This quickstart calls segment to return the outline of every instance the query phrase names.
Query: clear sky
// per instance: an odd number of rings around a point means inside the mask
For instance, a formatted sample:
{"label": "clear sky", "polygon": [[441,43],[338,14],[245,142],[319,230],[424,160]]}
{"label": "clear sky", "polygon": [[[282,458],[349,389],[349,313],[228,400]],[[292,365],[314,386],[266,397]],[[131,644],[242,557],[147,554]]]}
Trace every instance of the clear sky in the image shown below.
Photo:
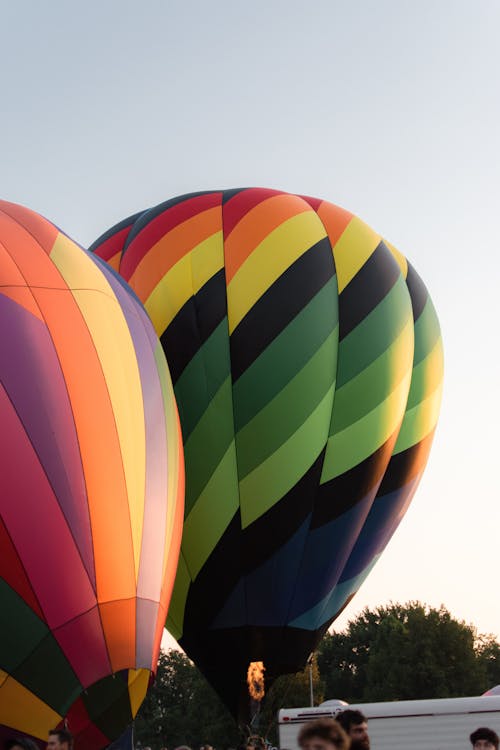
{"label": "clear sky", "polygon": [[427,471],[405,519],[382,558],[342,618],[341,625],[366,605],[415,599],[434,605],[445,604],[456,616],[500,637],[500,599],[498,583],[500,427],[498,327],[500,320],[500,270],[498,221],[500,202],[500,3],[496,0],[285,0],[88,0],[84,3],[67,0],[2,0],[0,34],[1,104],[0,131],[2,197],[40,211],[85,246],[115,221],[176,194],[208,188],[266,186],[323,197],[356,213],[408,256],[428,286],[440,317],[445,349],[445,383],[442,413]]}

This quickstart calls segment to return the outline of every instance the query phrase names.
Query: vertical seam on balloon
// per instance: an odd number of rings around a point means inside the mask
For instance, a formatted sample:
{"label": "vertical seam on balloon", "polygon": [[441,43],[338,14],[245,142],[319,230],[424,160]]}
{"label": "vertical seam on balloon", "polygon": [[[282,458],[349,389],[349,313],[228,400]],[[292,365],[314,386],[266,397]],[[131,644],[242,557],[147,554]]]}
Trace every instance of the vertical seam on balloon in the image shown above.
{"label": "vertical seam on balloon", "polygon": [[[300,577],[305,558],[306,549],[311,529],[312,520],[314,515],[315,505],[318,497],[320,484],[319,483],[311,504],[311,510],[308,525],[308,529],[304,539],[300,563],[297,568],[297,575],[295,581],[295,585],[289,600],[289,604],[284,623],[284,627],[288,626],[293,606],[299,586]],[[323,455],[323,460],[321,463],[321,469],[319,473],[320,480],[327,448],[330,430],[333,418],[334,407],[337,377],[338,377],[339,357],[338,340],[337,343],[337,357],[335,377],[335,381],[333,385],[333,390],[332,407],[328,433],[325,444],[322,451]],[[330,246],[335,279],[337,279],[335,260],[332,243],[327,230],[321,218],[316,210],[303,198],[304,202],[308,204],[314,212],[322,225],[327,239]],[[339,297],[338,290],[338,283],[336,283],[337,301],[338,316],[337,327],[339,326],[339,320],[340,312],[338,302]]]}
{"label": "vertical seam on balloon", "polygon": [[[199,319],[193,276],[193,257],[192,248],[188,251],[189,263],[189,269],[192,293],[191,298],[193,301],[194,314],[196,323],[196,328],[201,342]],[[205,396],[208,390],[206,386],[207,381],[205,359],[202,349],[204,348],[200,346],[200,353],[205,375]],[[194,582],[196,576],[193,576],[191,569],[186,560],[185,559],[186,566],[191,582]],[[193,506],[194,508],[199,499],[199,495]]]}
{"label": "vertical seam on balloon", "polygon": [[[59,366],[61,377],[66,387],[66,394],[68,399],[69,409],[73,419],[74,434],[76,438],[77,431],[71,400],[67,388],[67,384],[55,344],[45,318],[36,298],[33,293],[30,285],[16,262],[9,252],[5,242],[1,242],[3,246],[22,277],[26,283],[26,287],[29,291],[44,323],[49,338],[51,342],[54,353]],[[76,548],[86,574],[97,601],[97,578],[95,588],[88,572],[79,547],[77,543],[67,518],[62,508],[57,501],[59,507],[69,532],[75,543]],[[89,517],[89,525],[91,540],[92,538],[92,527],[88,505],[88,493],[79,442],[77,438],[76,442],[80,459],[81,473],[85,487],[85,493],[87,500],[87,510]],[[49,484],[53,491],[54,496],[57,500],[55,489],[52,485],[38,454],[33,445],[30,438],[29,443],[31,444]],[[18,222],[23,228],[32,238],[39,245],[38,241],[26,227]],[[96,574],[94,557],[92,554],[92,561],[95,579]],[[20,419],[21,423],[27,436],[28,434],[25,427],[24,422]],[[10,220],[14,221],[11,216],[0,210],[0,212],[9,217]],[[58,269],[57,270],[62,280],[64,280]]]}
{"label": "vertical seam on balloon", "polygon": [[[200,326],[200,318],[196,298],[195,287],[193,277],[193,248],[190,248],[187,254],[189,258],[189,268],[192,292],[191,297],[193,303],[194,313],[199,340],[202,341]],[[203,345],[201,345],[199,350],[204,372],[205,394],[206,400],[208,400],[208,380],[206,366],[206,357]],[[185,557],[184,560],[192,583],[195,580],[200,571],[194,577]],[[199,499],[199,495],[191,509],[191,510],[195,507]],[[206,562],[206,559],[201,567],[203,568]],[[216,193],[219,191],[206,191]],[[213,470],[215,471],[217,467]]]}
{"label": "vertical seam on balloon", "polygon": [[[231,382],[231,401],[232,415],[233,433],[234,455],[236,467],[236,486],[238,498],[238,510],[240,519],[240,529],[243,539],[243,544],[239,544],[240,570],[240,574],[235,586],[236,589],[240,580],[243,584],[244,610],[245,614],[244,627],[249,627],[247,584],[247,577],[244,572],[245,570],[245,532],[243,528],[241,502],[240,484],[238,470],[238,456],[236,434],[234,398],[232,371],[231,344],[231,335],[229,323],[228,298],[228,282],[226,270],[226,253],[224,229],[224,204],[223,199],[224,193],[221,191],[221,222],[223,254],[223,263],[225,283],[226,309],[226,321],[228,341],[229,371]],[[249,189],[245,187],[245,192]]]}
{"label": "vertical seam on balloon", "polygon": [[[169,549],[169,541],[166,537],[170,498],[168,494],[168,472],[172,469],[168,464],[168,430],[167,415],[163,407],[163,393],[162,395],[163,423],[165,434],[165,446],[166,452],[165,461],[166,467],[165,476],[166,484],[165,488],[166,498],[164,512],[162,516],[163,530],[162,541],[163,539],[163,551],[161,563],[158,598],[157,604],[158,608],[155,619],[155,634],[157,625],[158,618],[161,613],[161,603],[163,587],[163,572],[166,568],[164,558],[168,557]],[[139,562],[136,590],[138,593],[140,576],[143,561],[142,556],[146,523],[143,521]],[[138,655],[138,634],[139,630],[138,615],[139,609],[136,605],[135,650],[135,659],[137,665]],[[146,512],[146,482],[148,474],[147,468],[148,454],[146,453],[145,473],[144,482],[144,516]],[[140,315],[136,317],[149,343],[144,317]],[[147,436],[146,413],[144,406],[144,397],[143,404],[145,435],[145,440]],[[150,344],[151,355],[154,360],[154,350]],[[155,360],[155,372],[158,376],[158,366]],[[141,599],[147,599],[147,597],[141,597]],[[162,386],[159,384],[160,392]]]}
{"label": "vertical seam on balloon", "polygon": [[[348,554],[345,560],[341,571],[333,589],[329,593],[324,601],[317,619],[324,617],[323,614],[327,609],[332,597],[334,591],[342,577],[342,575],[349,563],[353,552],[362,533],[377,498],[379,489],[386,474],[392,458],[392,450],[391,455],[378,482],[378,486],[369,509]],[[393,439],[393,449],[396,443],[406,411],[406,406],[398,427],[384,442],[384,444]],[[411,295],[407,284],[402,272],[396,259],[388,247],[392,259],[399,269],[400,276],[405,282],[408,292],[411,308]],[[408,387],[407,400],[410,392],[411,381],[411,377]],[[351,597],[355,595],[359,589],[359,585]],[[412,376],[413,374],[413,363],[412,365]],[[333,418],[333,408],[332,410],[332,420]],[[397,433],[394,439],[395,431]],[[340,315],[340,306],[339,313]]]}

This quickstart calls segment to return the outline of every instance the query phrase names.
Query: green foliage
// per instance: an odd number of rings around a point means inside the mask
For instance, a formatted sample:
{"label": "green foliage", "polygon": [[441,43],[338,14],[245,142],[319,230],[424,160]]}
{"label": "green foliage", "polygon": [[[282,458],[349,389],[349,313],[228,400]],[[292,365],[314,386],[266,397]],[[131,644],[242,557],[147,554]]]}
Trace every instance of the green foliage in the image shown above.
{"label": "green foliage", "polygon": [[[345,631],[325,636],[312,663],[314,701],[316,705],[325,698],[339,698],[352,703],[403,699],[440,698],[481,694],[489,688],[500,683],[500,645],[492,635],[478,637],[474,627],[456,619],[443,607],[436,609],[417,602],[366,609],[349,623]],[[192,662],[181,652],[173,650],[160,654],[156,683],[150,690],[136,720],[136,739],[144,747],[173,749],[184,744],[196,750],[206,742],[218,749],[236,748],[248,732],[265,736],[272,744],[277,745],[276,719],[279,708],[310,706],[310,666],[297,674],[281,676],[267,692],[252,726],[240,731],[218,697]]]}
{"label": "green foliage", "polygon": [[[310,669],[308,664],[304,670],[295,674],[285,675],[277,679],[266,694],[263,703],[258,725],[259,732],[275,746],[277,742],[277,714],[279,709],[283,707],[298,707],[310,705]],[[317,705],[322,702],[324,698],[322,681],[320,675],[316,655],[314,655],[311,666],[314,704]]]}
{"label": "green foliage", "polygon": [[150,690],[138,714],[135,724],[135,737],[142,747],[150,746],[154,750],[158,750],[163,747],[174,748],[180,745],[186,745],[196,749],[207,742],[221,748],[236,747],[239,741],[238,728],[218,697],[192,662],[182,653],[176,650],[171,650],[166,653],[161,652],[155,684]]}
{"label": "green foliage", "polygon": [[437,610],[417,602],[411,602],[405,605],[393,604],[370,611],[366,609],[354,620],[349,623],[346,632],[326,636],[319,648],[318,662],[327,697],[337,697],[352,702],[454,697],[480,694],[490,686],[494,675],[498,675],[500,646],[493,640],[477,642],[474,627],[455,619],[443,606]]}
{"label": "green foliage", "polygon": [[486,674],[488,687],[492,687],[500,684],[500,645],[490,633],[489,635],[479,635],[476,646],[477,652]]}

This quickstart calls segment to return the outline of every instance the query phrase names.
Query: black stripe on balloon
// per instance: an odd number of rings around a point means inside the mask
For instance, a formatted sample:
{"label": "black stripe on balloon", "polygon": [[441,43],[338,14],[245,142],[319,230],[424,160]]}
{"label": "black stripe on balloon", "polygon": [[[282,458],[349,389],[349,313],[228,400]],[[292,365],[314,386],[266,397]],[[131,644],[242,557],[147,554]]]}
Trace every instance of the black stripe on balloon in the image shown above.
{"label": "black stripe on balloon", "polygon": [[82,695],[82,699],[89,716],[100,730],[109,738],[114,739],[118,737],[133,718],[131,711],[130,698],[128,686],[128,670],[122,670],[88,687]]}
{"label": "black stripe on balloon", "polygon": [[377,494],[381,497],[390,493],[398,490],[410,481],[423,470],[431,447],[434,431],[418,443],[399,453],[392,457]]}
{"label": "black stripe on balloon", "polygon": [[246,627],[193,631],[187,630],[178,643],[195,662],[233,715],[243,723],[248,723],[250,704],[246,679],[248,666],[251,661],[264,661],[265,670],[265,684],[267,692],[276,678],[282,674],[295,673],[303,669],[309,656],[315,650],[326,629],[326,625],[315,631],[292,627],[244,626]]}
{"label": "black stripe on balloon", "polygon": [[312,510],[318,489],[324,455],[324,451],[294,487],[277,503],[262,516],[242,531],[240,512],[235,515],[190,588],[186,604],[185,621],[194,618],[208,626],[216,616],[239,580],[261,565],[286,543],[300,527]]}
{"label": "black stripe on balloon", "polygon": [[187,200],[201,196],[214,193],[219,191],[208,190],[184,194],[179,196],[176,196],[153,207],[148,210],[141,215],[136,222],[129,235],[124,250],[130,243],[144,228],[148,224],[158,216],[165,211]]}
{"label": "black stripe on balloon", "polygon": [[234,383],[279,334],[288,326],[291,321],[329,281],[334,275],[333,255],[328,238],[324,238],[304,253],[268,288],[238,325],[231,335],[230,343],[232,376]]}
{"label": "black stripe on balloon", "polygon": [[414,322],[418,319],[424,308],[429,295],[426,287],[422,280],[411,264],[408,261],[408,271],[406,279],[406,283],[409,291],[412,304]]}
{"label": "black stripe on balloon", "polygon": [[223,205],[227,203],[230,200],[236,195],[248,189],[249,188],[234,188],[236,189],[225,190],[223,191],[222,204]]}
{"label": "black stripe on balloon", "polygon": [[311,528],[316,528],[328,523],[339,517],[352,508],[380,483],[386,470],[393,449],[396,435],[393,435],[376,451],[358,465],[320,486],[316,500],[311,524]]}
{"label": "black stripe on balloon", "polygon": [[382,240],[377,247],[355,276],[343,290],[339,296],[339,340],[343,339],[366,318],[369,314],[382,300],[394,286],[401,274],[399,267],[392,254]]}
{"label": "black stripe on balloon", "polygon": [[89,252],[96,252],[99,246],[116,234],[125,229],[132,226],[145,212],[141,211],[133,215],[128,217],[109,229],[98,238],[89,248]]}
{"label": "black stripe on balloon", "polygon": [[225,276],[224,269],[220,269],[196,294],[189,298],[160,337],[163,349],[167,358],[172,379],[174,385],[190,361],[225,317],[227,313]]}
{"label": "black stripe on balloon", "polygon": [[243,533],[244,554],[244,576],[265,562],[292,537],[312,512],[318,491],[325,450],[323,450],[315,462],[293,487],[278,502],[246,528]]}
{"label": "black stripe on balloon", "polygon": [[241,544],[242,540],[241,517],[238,509],[206,562],[190,586],[185,607],[184,623],[196,622],[196,627],[201,629],[208,628],[216,616],[241,577],[241,569],[240,562],[242,555]]}

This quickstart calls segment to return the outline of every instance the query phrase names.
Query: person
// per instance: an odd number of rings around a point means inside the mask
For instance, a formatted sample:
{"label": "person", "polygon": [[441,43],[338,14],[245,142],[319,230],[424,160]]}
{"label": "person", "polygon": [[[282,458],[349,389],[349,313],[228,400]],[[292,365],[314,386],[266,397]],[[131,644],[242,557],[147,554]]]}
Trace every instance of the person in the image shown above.
{"label": "person", "polygon": [[265,750],[266,744],[263,738],[259,735],[250,735],[246,741],[246,750]]}
{"label": "person", "polygon": [[470,735],[470,741],[474,750],[498,750],[499,746],[499,737],[495,731],[489,728],[484,727],[480,727]]}
{"label": "person", "polygon": [[336,720],[328,718],[324,718],[308,722],[303,726],[298,735],[297,741],[301,750],[349,750],[351,743],[346,733],[341,726]]}
{"label": "person", "polygon": [[63,728],[59,729],[53,729],[49,730],[47,746],[47,750],[73,750],[73,736],[67,729]]}
{"label": "person", "polygon": [[351,750],[370,750],[370,742],[368,732],[368,726],[367,719],[361,711],[354,709],[346,709],[335,716],[336,719],[350,738],[351,742]]}
{"label": "person", "polygon": [[24,737],[17,738],[12,738],[5,741],[4,746],[4,750],[38,750],[37,746],[33,741],[28,738]]}

